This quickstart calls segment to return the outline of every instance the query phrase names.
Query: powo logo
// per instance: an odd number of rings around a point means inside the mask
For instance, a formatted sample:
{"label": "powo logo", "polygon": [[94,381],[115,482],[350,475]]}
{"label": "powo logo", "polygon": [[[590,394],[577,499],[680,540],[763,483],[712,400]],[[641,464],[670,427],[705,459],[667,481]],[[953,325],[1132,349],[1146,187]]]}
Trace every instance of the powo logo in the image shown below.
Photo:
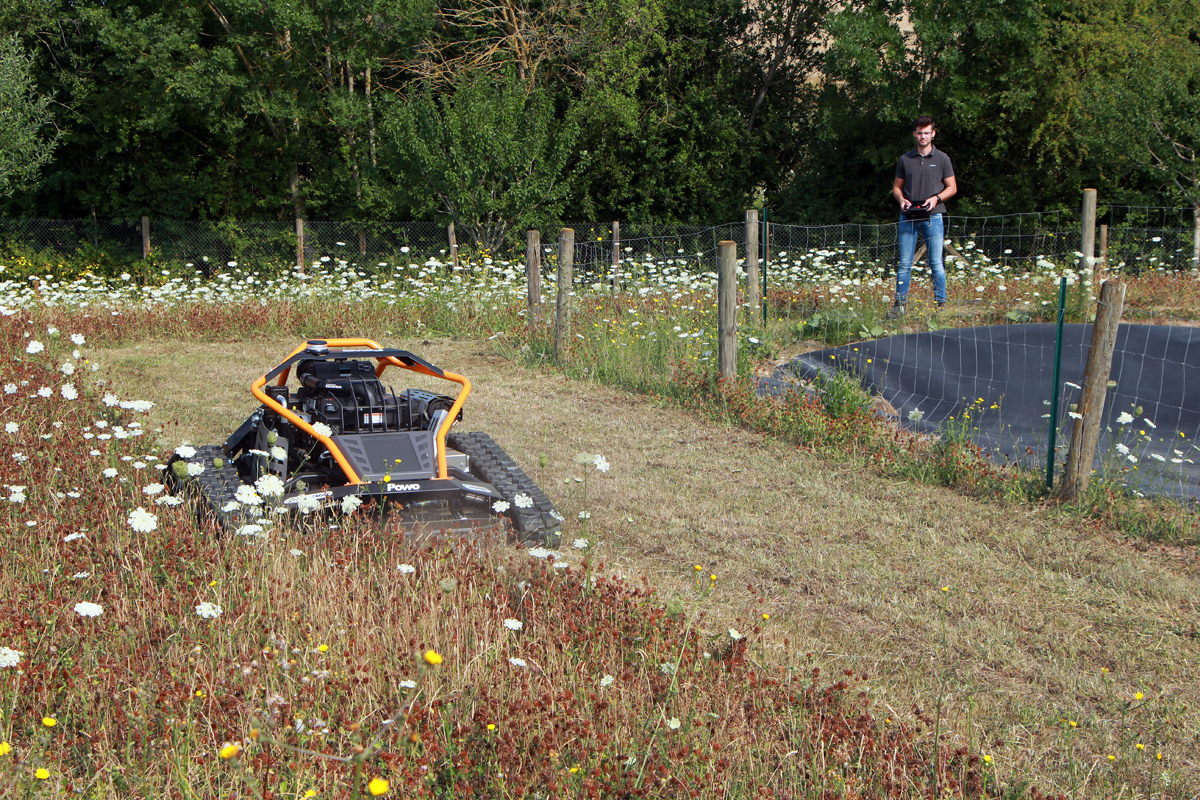
{"label": "powo logo", "polygon": [[413,483],[409,484],[386,483],[386,490],[390,492],[405,492],[420,490],[420,484]]}

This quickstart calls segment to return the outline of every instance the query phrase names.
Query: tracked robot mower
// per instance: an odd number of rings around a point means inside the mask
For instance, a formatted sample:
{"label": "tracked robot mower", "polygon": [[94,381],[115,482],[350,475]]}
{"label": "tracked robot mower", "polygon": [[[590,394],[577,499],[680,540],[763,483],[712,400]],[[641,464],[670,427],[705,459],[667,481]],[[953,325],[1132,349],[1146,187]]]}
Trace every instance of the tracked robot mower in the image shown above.
{"label": "tracked robot mower", "polygon": [[[360,507],[415,538],[473,533],[496,527],[507,527],[520,541],[557,545],[562,518],[542,491],[487,434],[451,432],[470,392],[469,379],[436,367],[406,350],[384,348],[368,339],[309,340],[250,386],[260,406],[223,444],[181,449],[168,462],[167,478],[173,491],[193,496],[200,518],[214,520],[227,530],[237,530],[281,513],[300,517],[355,510]],[[460,384],[455,397],[412,388],[396,391],[382,380],[391,367]]]}

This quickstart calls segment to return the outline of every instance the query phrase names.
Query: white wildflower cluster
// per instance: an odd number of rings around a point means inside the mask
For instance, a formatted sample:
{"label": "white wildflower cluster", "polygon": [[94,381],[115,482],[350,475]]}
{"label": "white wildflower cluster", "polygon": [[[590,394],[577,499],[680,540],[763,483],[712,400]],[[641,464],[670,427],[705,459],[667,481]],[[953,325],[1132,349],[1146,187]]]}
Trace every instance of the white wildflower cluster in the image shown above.
{"label": "white wildflower cluster", "polygon": [[205,601],[195,606],[195,611],[197,615],[205,619],[215,619],[223,614],[223,610],[220,605]]}
{"label": "white wildflower cluster", "polygon": [[262,504],[262,497],[255,491],[254,487],[244,484],[237,487],[235,494],[235,499],[239,504],[257,506]]}
{"label": "white wildflower cluster", "polygon": [[92,602],[84,601],[78,603],[74,606],[74,610],[80,617],[97,617],[103,614],[103,608],[98,604]]}
{"label": "white wildflower cluster", "polygon": [[8,668],[15,667],[21,660],[24,654],[22,651],[18,651],[5,646],[0,646],[0,668]]}
{"label": "white wildflower cluster", "polygon": [[128,519],[128,523],[133,530],[140,533],[146,533],[154,531],[157,527],[157,516],[147,511],[140,506],[129,513]]}

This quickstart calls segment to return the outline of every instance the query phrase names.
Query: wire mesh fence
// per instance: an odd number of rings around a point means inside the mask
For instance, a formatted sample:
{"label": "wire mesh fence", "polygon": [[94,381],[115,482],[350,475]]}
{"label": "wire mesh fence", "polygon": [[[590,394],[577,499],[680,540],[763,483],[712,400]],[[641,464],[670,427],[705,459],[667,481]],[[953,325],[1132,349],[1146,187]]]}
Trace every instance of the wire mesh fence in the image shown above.
{"label": "wire mesh fence", "polygon": [[39,253],[48,257],[71,258],[81,253],[109,251],[129,257],[140,257],[142,252],[140,222],[136,220],[104,219],[80,220],[56,220],[13,218],[0,218],[0,248],[6,253]]}
{"label": "wire mesh fence", "polygon": [[[297,227],[294,221],[212,221],[149,219],[148,241],[144,241],[141,219],[52,220],[0,218],[0,254],[8,258],[24,254],[46,259],[101,259],[130,262],[140,259],[147,244],[157,261],[194,265],[206,274],[234,263],[287,266],[297,262]],[[1082,237],[1079,212],[1067,210],[979,217],[946,216],[946,237],[955,251],[1018,269],[1032,269],[1043,259],[1064,267],[1077,259]],[[344,261],[366,266],[380,261],[391,264],[449,260],[450,244],[445,227],[435,222],[307,222],[303,223],[304,262]],[[1110,206],[1101,208],[1097,221],[1104,231],[1098,241],[1107,264],[1137,274],[1147,269],[1178,270],[1195,268],[1195,211],[1190,208],[1149,208]],[[741,221],[715,226],[695,226],[621,222],[615,256],[629,269],[634,264],[672,260],[713,267],[719,241],[736,241],[740,256],[745,256],[746,227]],[[879,269],[895,263],[897,223],[807,226],[771,223],[767,252],[794,261],[802,254],[837,253],[865,269]],[[613,223],[575,222],[562,225],[574,229],[575,261],[581,275],[604,274],[614,263]],[[524,237],[512,237],[506,250],[493,254],[494,259],[524,263]],[[542,244],[547,253],[554,251],[557,230],[542,231]],[[459,235],[460,254],[472,256],[469,233]]]}

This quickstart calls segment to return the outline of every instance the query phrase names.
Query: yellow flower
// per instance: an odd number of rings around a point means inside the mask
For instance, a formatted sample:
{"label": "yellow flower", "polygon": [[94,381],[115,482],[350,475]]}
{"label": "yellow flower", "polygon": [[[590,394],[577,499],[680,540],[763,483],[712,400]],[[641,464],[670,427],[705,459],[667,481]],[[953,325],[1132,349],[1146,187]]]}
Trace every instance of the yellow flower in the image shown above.
{"label": "yellow flower", "polygon": [[435,666],[440,665],[443,661],[442,655],[433,650],[427,650],[424,655],[424,660],[429,664]]}
{"label": "yellow flower", "polygon": [[711,574],[710,576],[710,580],[714,581],[717,580],[717,576],[715,574]]}
{"label": "yellow flower", "polygon": [[992,757],[989,755],[984,755],[983,757],[983,761],[988,764],[992,764]]}
{"label": "yellow flower", "polygon": [[1107,757],[1109,761],[1114,761],[1116,760],[1116,756],[1114,755],[1108,755]]}
{"label": "yellow flower", "polygon": [[770,617],[769,613],[764,613],[762,616],[763,620],[768,620],[771,618]]}
{"label": "yellow flower", "polygon": [[313,789],[309,789],[304,795],[304,798],[311,798],[317,796],[317,791]]}
{"label": "yellow flower", "polygon": [[328,651],[329,647],[327,644],[322,644],[317,647],[318,651],[323,653]]}
{"label": "yellow flower", "polygon": [[389,788],[389,783],[386,779],[379,777],[375,777],[369,782],[368,787],[369,792],[374,796],[378,796],[387,792]]}
{"label": "yellow flower", "polygon": [[491,723],[490,722],[487,726],[488,731],[492,731],[496,730],[496,725]]}
{"label": "yellow flower", "polygon": [[220,749],[219,754],[222,759],[231,759],[237,757],[241,751],[241,746],[237,743],[227,743]]}
{"label": "yellow flower", "polygon": [[578,766],[574,766],[569,769],[569,773],[575,774],[573,773],[578,773],[580,769]]}
{"label": "yellow flower", "polygon": [[1135,700],[1142,700],[1144,696],[1143,693],[1139,691],[1135,693]]}
{"label": "yellow flower", "polygon": [[8,755],[11,751],[11,745],[7,741],[3,742],[0,742],[0,755]]}
{"label": "yellow flower", "polygon": [[45,727],[53,727],[57,724],[57,720],[53,717],[47,716],[42,719],[42,722]]}
{"label": "yellow flower", "polygon": [[944,593],[948,593],[950,587],[948,586],[943,586],[941,590]]}
{"label": "yellow flower", "polygon": [[1077,722],[1073,720],[1072,719],[1069,723],[1069,727],[1073,728],[1077,727]]}
{"label": "yellow flower", "polygon": [[35,772],[35,777],[39,780],[46,780],[51,776],[47,768],[38,768]]}
{"label": "yellow flower", "polygon": [[694,566],[694,569],[698,572],[702,571],[702,567],[699,563]]}
{"label": "yellow flower", "polygon": [[1145,747],[1144,744],[1139,742],[1135,746],[1137,750],[1142,751],[1146,748]]}

